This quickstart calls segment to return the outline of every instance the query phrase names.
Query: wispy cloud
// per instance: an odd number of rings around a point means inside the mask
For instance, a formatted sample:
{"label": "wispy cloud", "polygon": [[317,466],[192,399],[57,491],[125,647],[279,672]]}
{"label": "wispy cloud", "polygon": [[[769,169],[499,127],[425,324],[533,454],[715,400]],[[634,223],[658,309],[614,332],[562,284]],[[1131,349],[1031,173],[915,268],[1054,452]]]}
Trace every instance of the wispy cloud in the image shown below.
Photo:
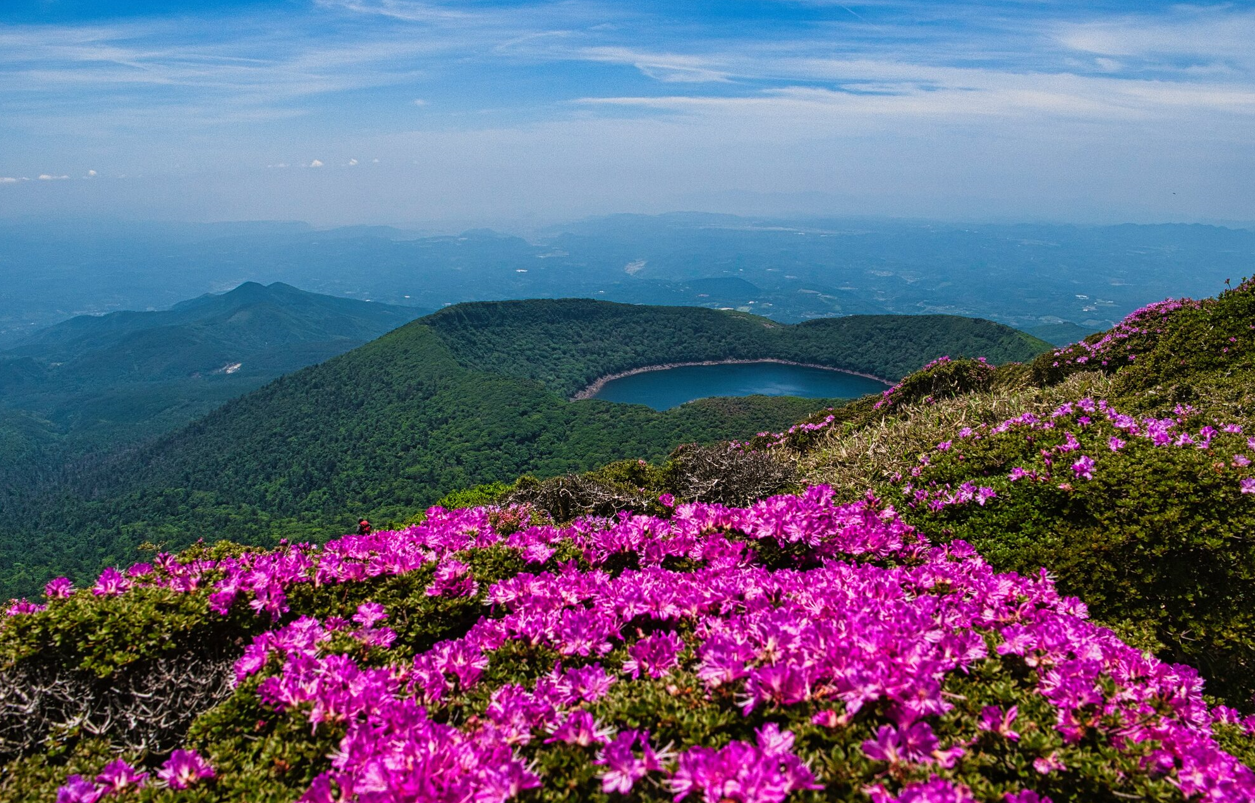
{"label": "wispy cloud", "polygon": [[688,83],[727,82],[731,74],[717,66],[717,61],[707,56],[651,53],[624,47],[589,47],[572,54],[587,61],[630,65],[648,77],[667,83]]}
{"label": "wispy cloud", "polygon": [[[432,165],[424,146],[439,141],[446,158],[496,163],[506,172],[523,144],[556,175],[582,163],[586,182],[614,147],[672,166],[681,142],[690,161],[716,162],[748,141],[820,154],[837,164],[854,152],[848,137],[873,136],[926,158],[932,149],[978,154],[1006,143],[1075,155],[1119,148],[1131,153],[1170,153],[1154,144],[1172,137],[1174,148],[1242,174],[1254,158],[1236,145],[1255,137],[1255,14],[1241,5],[1187,6],[1148,3],[879,0],[854,4],[821,0],[780,0],[778,4],[644,5],[618,0],[462,3],[413,0],[315,0],[314,4],[108,23],[5,25],[0,11],[1,172],[32,176],[51,165],[78,176],[107,159],[113,172],[252,170],[282,181],[346,180],[351,175],[385,180],[383,170],[263,170],[262,166],[347,166],[363,154],[380,154],[390,164]],[[892,171],[904,158],[884,143],[871,156],[860,139],[861,159],[879,159]],[[727,178],[769,184],[771,169],[743,166]]]}

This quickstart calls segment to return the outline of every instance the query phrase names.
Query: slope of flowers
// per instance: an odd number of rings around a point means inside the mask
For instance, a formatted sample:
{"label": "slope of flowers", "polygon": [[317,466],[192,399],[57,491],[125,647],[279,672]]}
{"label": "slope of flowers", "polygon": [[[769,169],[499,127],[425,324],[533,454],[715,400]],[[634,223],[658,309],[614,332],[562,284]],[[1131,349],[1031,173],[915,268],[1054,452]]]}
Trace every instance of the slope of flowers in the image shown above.
{"label": "slope of flowers", "polygon": [[[1105,399],[1082,398],[1059,406],[1043,419],[1029,412],[991,426],[982,424],[961,429],[954,438],[934,445],[934,455],[954,451],[959,460],[965,442],[977,442],[987,437],[1011,433],[1037,454],[1031,464],[1013,466],[1007,475],[1008,481],[1055,482],[1064,490],[1070,490],[1073,482],[1092,480],[1105,455],[1118,453],[1134,442],[1158,448],[1197,450],[1214,456],[1213,468],[1219,472],[1231,471],[1236,489],[1242,494],[1255,494],[1255,476],[1251,455],[1255,454],[1255,437],[1247,437],[1241,424],[1218,421],[1203,423],[1194,407],[1179,404],[1168,417],[1134,416],[1120,412]],[[928,504],[935,511],[940,509],[935,497],[950,492],[949,486],[938,489],[935,481],[922,489],[907,481],[901,491],[911,499],[909,505]],[[933,458],[925,453],[909,474],[919,478]],[[992,489],[974,490],[978,503],[996,494]],[[973,488],[965,486],[966,502],[973,497]],[[1085,446],[1077,436],[1085,437]]]}
{"label": "slope of flowers", "polygon": [[1113,328],[1099,335],[1054,351],[1052,355],[1052,367],[1069,364],[1079,366],[1089,365],[1116,368],[1136,360],[1138,356],[1136,345],[1143,345],[1157,335],[1162,334],[1172,313],[1181,309],[1198,309],[1202,305],[1194,299],[1168,299],[1163,301],[1150,304],[1132,312]]}
{"label": "slope of flowers", "polygon": [[[286,798],[307,801],[479,801],[641,798],[775,803],[791,798],[913,803],[1118,799],[1255,801],[1255,774],[1218,745],[1217,734],[1248,743],[1254,723],[1225,708],[1208,709],[1195,671],[1151,659],[1087,620],[1084,604],[1059,595],[1049,577],[996,573],[964,542],[935,546],[875,497],[841,506],[822,485],[797,496],[774,497],[745,509],[682,503],[665,515],[581,519],[567,526],[532,524],[526,510],[433,510],[427,521],[410,529],[220,559],[182,562],[168,555],[122,572],[106,571],[91,589],[75,592],[64,582],[49,584],[47,610],[15,605],[9,616],[51,616],[70,594],[117,598],[151,585],[208,597],[217,616],[244,605],[274,625],[247,645],[236,664],[236,695],[207,716],[255,736],[309,744],[305,781]],[[170,757],[138,756],[65,779],[57,799],[71,803],[139,793],[141,799],[238,799],[243,774],[261,772],[236,754],[242,744],[208,727],[193,730],[196,743]],[[405,649],[394,628],[422,612],[369,599],[381,580],[419,576],[429,604],[473,604],[480,615],[417,651]],[[515,554],[523,570],[489,583],[474,576],[479,555],[496,550]],[[291,600],[307,592],[346,601],[354,589],[367,597],[319,617],[292,613]],[[270,799],[284,799],[282,772],[258,782]],[[138,764],[161,769],[145,778]]]}
{"label": "slope of flowers", "polygon": [[1255,665],[1255,615],[1250,590],[1255,579],[1255,549],[1246,535],[1255,524],[1255,445],[1249,416],[1237,405],[1177,404],[1157,414],[1131,415],[1128,400],[1080,397],[1053,407],[955,429],[942,441],[921,445],[916,460],[889,465],[878,492],[900,503],[903,514],[917,526],[944,531],[974,544],[993,564],[1005,570],[1031,571],[1043,565],[1058,573],[1067,592],[1081,596],[1105,621],[1125,622],[1142,633],[1139,643],[1199,667],[1212,681],[1208,689],[1233,704],[1248,708],[1253,691],[1251,667]]}

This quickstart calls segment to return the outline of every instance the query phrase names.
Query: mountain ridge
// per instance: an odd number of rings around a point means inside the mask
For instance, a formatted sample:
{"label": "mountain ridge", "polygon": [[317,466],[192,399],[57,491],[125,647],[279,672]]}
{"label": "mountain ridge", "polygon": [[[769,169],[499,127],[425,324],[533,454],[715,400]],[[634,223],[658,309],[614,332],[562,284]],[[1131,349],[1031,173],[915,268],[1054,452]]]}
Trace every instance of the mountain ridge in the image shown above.
{"label": "mountain ridge", "polygon": [[97,448],[123,444],[147,437],[174,422],[185,421],[278,376],[346,351],[422,314],[420,310],[312,294],[286,284],[246,282],[226,293],[202,295],[163,311],[143,312],[126,311],[97,316],[79,316],[39,331],[0,353],[0,375],[7,377],[0,399],[2,405],[56,422],[61,437],[83,433]]}

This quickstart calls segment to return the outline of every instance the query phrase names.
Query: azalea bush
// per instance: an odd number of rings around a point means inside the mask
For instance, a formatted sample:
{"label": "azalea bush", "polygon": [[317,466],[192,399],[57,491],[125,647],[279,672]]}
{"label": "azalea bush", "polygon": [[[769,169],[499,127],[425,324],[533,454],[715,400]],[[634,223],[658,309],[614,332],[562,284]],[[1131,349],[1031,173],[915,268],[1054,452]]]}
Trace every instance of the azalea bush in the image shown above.
{"label": "azalea bush", "polygon": [[[535,522],[526,508],[432,509],[423,523],[404,530],[189,562],[164,560],[103,577],[88,589],[53,585],[44,601],[12,606],[1,637],[13,643],[31,639],[31,622],[53,620],[78,604],[105,604],[162,590],[204,600],[207,617],[250,617],[260,624],[233,664],[233,692],[189,727],[185,744],[172,753],[111,756],[87,740],[10,763],[11,782],[64,803],[99,799],[368,801],[557,800],[913,801],[1255,800],[1255,774],[1239,759],[1251,751],[1255,722],[1224,706],[1208,707],[1197,672],[1152,658],[1089,621],[1083,603],[1060,594],[1046,573],[997,573],[965,542],[936,543],[877,497],[839,505],[828,488],[817,486],[742,508],[659,499],[659,514],[580,518],[566,526]],[[10,643],[10,653],[31,661],[31,651]]]}
{"label": "azalea bush", "polygon": [[[1183,404],[1164,417],[1127,415],[1105,400],[1085,397],[1039,416],[1029,412],[997,424],[964,429],[920,456],[917,465],[898,480],[906,518],[945,536],[970,541],[995,565],[1027,572],[1044,565],[1057,574],[1066,591],[1081,596],[1103,619],[1139,630],[1159,655],[1198,666],[1211,681],[1208,689],[1236,705],[1249,708],[1255,687],[1255,547],[1248,535],[1255,527],[1255,438],[1238,423],[1214,418]],[[964,497],[973,504],[945,504]]]}

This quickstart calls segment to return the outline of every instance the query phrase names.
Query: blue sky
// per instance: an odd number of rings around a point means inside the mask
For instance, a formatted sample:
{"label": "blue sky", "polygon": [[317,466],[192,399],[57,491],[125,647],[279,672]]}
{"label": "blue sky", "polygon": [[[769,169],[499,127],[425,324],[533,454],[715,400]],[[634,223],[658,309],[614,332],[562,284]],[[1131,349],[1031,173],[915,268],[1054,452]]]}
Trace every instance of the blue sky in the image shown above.
{"label": "blue sky", "polygon": [[698,209],[759,213],[869,214],[960,219],[1115,221],[1255,220],[1255,6],[1116,2],[687,2],[419,2],[415,0],[281,0],[277,2],[89,2],[85,0],[7,0],[0,7],[0,215],[103,215],[192,219],[303,219],[322,224],[536,223],[605,212]]}

